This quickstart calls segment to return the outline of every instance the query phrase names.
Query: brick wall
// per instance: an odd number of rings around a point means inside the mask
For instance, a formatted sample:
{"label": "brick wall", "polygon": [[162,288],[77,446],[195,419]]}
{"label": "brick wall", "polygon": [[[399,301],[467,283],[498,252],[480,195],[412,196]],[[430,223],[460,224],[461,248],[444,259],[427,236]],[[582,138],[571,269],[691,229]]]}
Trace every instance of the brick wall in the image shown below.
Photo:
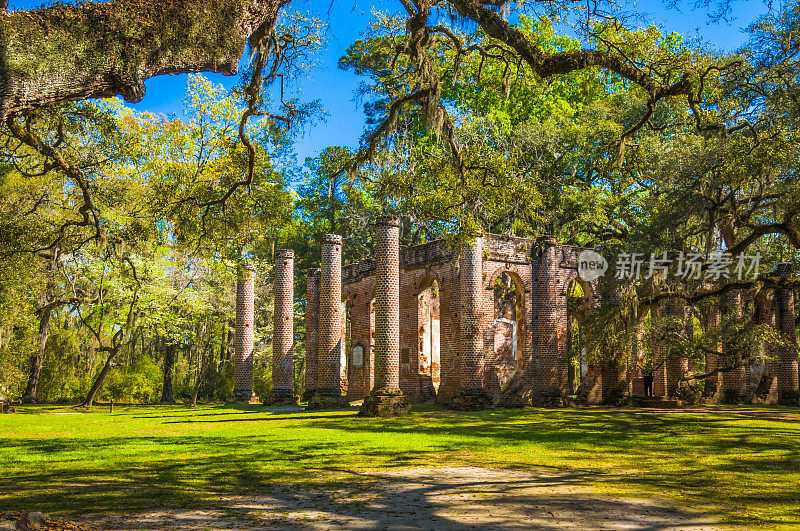
{"label": "brick wall", "polygon": [[[413,400],[428,400],[432,377],[429,360],[425,358],[421,343],[429,300],[419,296],[435,283],[438,288],[439,346],[440,373],[437,400],[448,404],[460,389],[477,389],[491,392],[496,401],[531,403],[537,395],[559,395],[566,387],[566,288],[576,276],[578,248],[552,243],[550,262],[544,268],[536,262],[534,252],[542,246],[533,240],[487,234],[480,242],[480,251],[474,248],[460,254],[442,241],[400,250],[399,293],[399,320],[400,340],[399,387]],[[370,301],[378,295],[376,287],[376,260],[371,259],[345,266],[343,293],[351,308],[351,345],[364,345],[364,367],[348,367],[348,399],[363,398],[372,386],[366,382],[371,375],[369,340],[372,333],[377,333],[375,321],[369,317]],[[504,279],[511,279],[514,295],[512,318],[499,314],[495,285]],[[587,299],[593,302],[596,286],[586,284]],[[539,292],[535,291],[534,274],[539,273]],[[531,332],[538,323],[542,332],[538,337]],[[549,299],[537,299],[535,293],[546,293]],[[510,345],[514,340],[512,323],[516,324],[516,345]],[[466,324],[470,325],[472,335],[464,334]],[[537,316],[549,319],[540,324]]]}
{"label": "brick wall", "polygon": [[[719,303],[715,300],[713,301],[708,301],[703,309],[704,327],[706,333],[712,336],[719,333],[721,322]],[[721,394],[724,387],[723,380],[723,372],[718,374],[705,380],[704,385],[703,396],[717,400],[721,398]],[[705,364],[705,372],[710,372],[723,366],[721,341],[715,340],[711,347],[714,353],[706,353]]]}
{"label": "brick wall", "polygon": [[[796,403],[798,399],[798,357],[796,348],[788,348],[780,347],[776,352],[779,365],[777,373],[779,384],[779,397],[781,402],[788,403]],[[790,289],[776,289],[776,326],[792,345],[797,345],[797,335],[795,323],[795,310],[794,291]],[[792,264],[779,264],[777,272],[784,277],[790,277],[792,270]]]}
{"label": "brick wall", "polygon": [[459,350],[457,354],[459,371],[459,382],[461,390],[472,390],[484,388],[484,359],[485,327],[487,320],[488,307],[486,292],[483,285],[483,238],[476,238],[472,246],[463,251],[459,262],[460,274],[459,290],[461,299],[459,308],[461,337]]}
{"label": "brick wall", "polygon": [[[775,346],[770,344],[763,344],[763,354],[767,359],[755,359],[749,368],[747,389],[749,394],[754,392],[756,401],[771,404],[778,403],[778,389],[777,374],[779,363]],[[755,301],[756,320],[757,324],[764,324],[776,328],[776,299],[774,290],[768,289],[761,292]]]}
{"label": "brick wall", "polygon": [[[341,243],[334,238],[323,245],[323,269],[319,286],[321,292],[318,317],[314,319],[314,282],[310,280],[308,359],[306,363],[307,382],[314,372],[313,321],[319,324],[318,385],[338,393],[346,389],[348,399],[364,398],[374,386],[397,384],[412,400],[429,399],[432,376],[430,350],[423,342],[430,337],[430,295],[419,296],[435,282],[438,292],[440,372],[437,399],[448,404],[460,390],[473,389],[490,392],[496,402],[515,404],[541,403],[541,397],[559,397],[568,391],[567,328],[567,289],[577,275],[577,258],[582,248],[561,245],[547,237],[536,240],[487,235],[475,247],[460,253],[441,241],[399,250],[399,270],[395,278],[399,287],[397,363],[388,361],[391,322],[389,302],[390,272],[388,254],[383,271],[385,289],[377,289],[380,260],[370,259],[339,269],[345,283],[340,294],[335,292],[337,260],[341,260]],[[619,353],[617,362],[607,367],[590,363],[585,382],[594,401],[621,391],[631,364],[629,349]],[[678,377],[688,369],[686,359],[676,359],[653,374],[656,394],[674,393]],[[333,303],[343,295],[348,302],[350,319],[349,366],[339,365],[343,335],[342,305]],[[385,303],[387,359],[385,373],[376,357],[375,336],[381,337],[382,321],[375,316],[376,307]],[[586,293],[587,305],[598,303],[601,284],[580,281]],[[505,292],[518,300],[501,308],[503,297],[494,291],[498,281],[514,284]],[[378,247],[387,250],[396,244],[395,236],[388,229],[379,236]],[[356,346],[363,348],[363,366],[354,366],[351,350]],[[654,357],[666,358],[668,345],[655,345]],[[383,291],[387,302],[378,302]],[[662,311],[680,314],[680,309]],[[654,318],[663,310],[656,307]]]}
{"label": "brick wall", "polygon": [[566,288],[563,284],[563,274],[559,269],[559,246],[551,236],[538,239],[535,253],[532,296],[534,304],[532,327],[533,353],[533,368],[531,372],[535,377],[534,390],[541,394],[556,395],[561,393],[567,382],[566,343],[567,309]]}
{"label": "brick wall", "polygon": [[[350,290],[348,285],[343,288],[346,297],[350,302],[351,328],[349,366],[347,373],[348,377],[347,395],[350,400],[361,399],[369,393],[374,384],[374,365],[372,361],[374,320],[374,305],[373,301],[374,281],[369,281],[361,285],[359,290]],[[360,347],[363,351],[362,366],[355,365],[352,352],[355,347]]]}
{"label": "brick wall", "polygon": [[505,397],[514,389],[533,385],[534,379],[524,383],[526,371],[531,365],[532,355],[531,319],[532,303],[532,269],[529,239],[526,243],[524,255],[495,252],[507,247],[509,242],[494,236],[489,240],[490,250],[484,262],[484,287],[483,312],[488,318],[487,323],[485,349],[486,354],[484,371],[486,390],[498,401],[505,401]]}
{"label": "brick wall", "polygon": [[661,301],[653,308],[651,308],[651,317],[656,323],[656,338],[655,343],[652,347],[653,353],[653,394],[657,397],[666,397],[668,393],[667,360],[669,353],[669,344],[665,341],[657,339],[664,333],[664,328],[666,324],[663,318],[669,314],[666,301]]}
{"label": "brick wall", "polygon": [[[549,236],[534,240],[493,235],[481,237],[475,247],[460,252],[442,240],[397,250],[399,229],[390,223],[378,231],[376,258],[341,267],[341,239],[328,236],[323,245],[323,268],[317,285],[309,275],[306,380],[334,393],[346,391],[349,399],[363,398],[375,387],[397,385],[412,401],[430,399],[433,376],[430,341],[433,301],[426,289],[435,284],[439,290],[436,300],[439,322],[439,381],[437,399],[448,404],[458,392],[469,388],[489,392],[496,402],[522,404],[540,403],[539,397],[560,397],[569,390],[567,347],[567,289],[577,275],[577,258],[582,248],[561,245]],[[585,380],[597,400],[620,392],[634,363],[632,349],[626,347],[617,353],[616,363],[604,367],[590,363]],[[687,359],[669,351],[671,344],[654,344],[653,359],[666,362],[654,374],[654,394],[663,396],[676,394],[678,379],[690,369]],[[705,396],[746,395],[749,369],[743,368],[722,374],[706,383]],[[741,294],[732,291],[718,307],[704,310],[703,325],[708,331],[719,329],[727,319],[742,319],[743,306]],[[781,392],[797,392],[797,358],[789,348],[777,353],[778,362],[767,369],[776,375]],[[795,339],[793,292],[777,291],[772,309],[776,326]],[[691,334],[691,314],[683,302],[669,301],[652,310],[655,318],[672,316],[676,327],[682,321],[682,333]],[[606,278],[602,284],[581,282],[589,304],[596,304],[600,297],[614,297],[613,281]],[[342,296],[347,300],[350,321],[348,365],[341,364],[344,335]],[[706,371],[728,362],[718,344],[716,353],[707,356]],[[363,349],[363,365],[353,365],[352,349],[357,346]],[[314,323],[318,326],[318,348],[314,350]],[[503,294],[494,290],[498,282],[507,284]]]}
{"label": "brick wall", "polygon": [[[665,345],[667,357],[666,366],[666,390],[668,396],[676,396],[680,379],[689,371],[689,363],[687,358],[681,356],[680,353],[675,351],[672,345]],[[690,332],[687,327],[687,323],[689,316],[688,311],[689,309],[683,300],[679,299],[670,299],[664,302],[665,308],[665,317],[671,319],[667,326],[673,327],[673,332],[685,337]]]}

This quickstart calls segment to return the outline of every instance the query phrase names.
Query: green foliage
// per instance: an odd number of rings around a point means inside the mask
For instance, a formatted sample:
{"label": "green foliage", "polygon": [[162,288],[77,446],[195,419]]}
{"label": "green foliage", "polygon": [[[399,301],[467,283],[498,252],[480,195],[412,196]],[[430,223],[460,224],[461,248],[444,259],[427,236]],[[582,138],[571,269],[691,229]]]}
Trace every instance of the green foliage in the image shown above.
{"label": "green foliage", "polygon": [[136,113],[114,101],[76,104],[48,111],[36,125],[39,135],[54,142],[59,122],[60,148],[89,178],[93,203],[102,226],[102,240],[92,239],[94,228],[70,225],[75,205],[82,202],[80,190],[47,165],[40,155],[20,146],[6,154],[0,167],[0,244],[2,285],[0,303],[5,325],[0,328],[0,363],[10,368],[0,373],[0,381],[10,396],[18,396],[27,379],[27,364],[36,346],[37,311],[46,301],[43,260],[32,251],[56,248],[59,256],[49,298],[55,302],[39,392],[39,400],[73,402],[84,396],[106,360],[112,367],[96,399],[152,403],[161,391],[164,353],[175,344],[178,354],[174,387],[176,398],[190,400],[202,372],[200,399],[226,399],[231,387],[230,354],[233,334],[227,330],[234,306],[236,265],[248,259],[258,266],[257,352],[260,357],[269,343],[272,328],[270,263],[275,245],[293,225],[294,197],[286,184],[292,154],[287,134],[254,119],[248,129],[257,151],[253,182],[230,195],[223,206],[201,207],[219,197],[246,172],[247,160],[237,136],[242,107],[237,98],[200,76],[191,76],[187,89],[187,121]]}
{"label": "green foliage", "polygon": [[113,372],[99,398],[103,401],[109,401],[112,397],[115,402],[137,403],[144,404],[158,402],[161,390],[161,369],[151,357],[139,357],[123,369]]}
{"label": "green foliage", "polygon": [[[447,138],[426,131],[421,109],[408,108],[389,142],[376,158],[377,172],[372,173],[367,188],[434,236],[449,235],[456,231],[468,236],[482,230],[534,237],[549,232],[563,241],[592,246],[598,242],[596,233],[609,222],[616,222],[631,202],[640,207],[641,186],[620,171],[617,149],[620,135],[641,117],[642,91],[603,70],[589,68],[544,80],[491,46],[498,44],[480,32],[469,34],[453,30],[465,48],[475,47],[498,52],[484,55],[474,52],[456,59],[448,39],[433,40],[433,59],[442,79],[442,101],[454,116],[453,144],[458,147],[460,160],[455,160]],[[368,37],[353,44],[339,65],[369,78],[360,91],[370,99],[366,110],[370,121],[382,121],[392,100],[412,88],[414,82],[403,77],[403,57],[395,61],[394,49],[406,39],[400,20],[383,15],[374,23]],[[670,65],[677,71],[702,55],[690,52],[678,35],[662,36],[654,27],[613,37],[631,42],[631,57]],[[522,18],[516,28],[547,53],[577,51],[580,47],[578,40],[556,35],[551,20]],[[609,36],[610,27],[597,32]]]}

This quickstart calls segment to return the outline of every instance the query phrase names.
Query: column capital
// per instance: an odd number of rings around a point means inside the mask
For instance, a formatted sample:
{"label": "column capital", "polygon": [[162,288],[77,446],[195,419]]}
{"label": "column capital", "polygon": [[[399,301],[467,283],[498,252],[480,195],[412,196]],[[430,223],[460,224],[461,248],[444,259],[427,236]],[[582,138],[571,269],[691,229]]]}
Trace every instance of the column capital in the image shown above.
{"label": "column capital", "polygon": [[275,251],[275,259],[293,259],[295,256],[295,251],[292,249],[279,249]]}
{"label": "column capital", "polygon": [[544,235],[537,238],[536,237],[535,244],[541,246],[552,246],[557,244],[557,241],[555,237],[551,235]]}
{"label": "column capital", "polygon": [[375,221],[373,225],[380,227],[380,226],[393,227],[400,227],[400,218],[396,216],[388,215],[378,217]]}
{"label": "column capital", "polygon": [[244,273],[245,271],[254,272],[256,271],[256,266],[250,263],[242,263],[237,266],[237,271],[241,273]]}
{"label": "column capital", "polygon": [[325,234],[321,236],[321,243],[326,244],[342,244],[342,236],[335,234]]}
{"label": "column capital", "polygon": [[780,263],[775,266],[775,271],[778,276],[785,278],[790,277],[793,271],[793,263]]}

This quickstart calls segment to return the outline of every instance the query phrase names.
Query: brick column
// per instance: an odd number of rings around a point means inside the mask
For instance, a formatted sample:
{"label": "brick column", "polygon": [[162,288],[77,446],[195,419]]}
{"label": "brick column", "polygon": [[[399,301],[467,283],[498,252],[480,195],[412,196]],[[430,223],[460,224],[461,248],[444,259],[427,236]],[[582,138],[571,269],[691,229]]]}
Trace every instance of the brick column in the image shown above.
{"label": "brick column", "polygon": [[[746,398],[749,367],[739,367],[723,374],[724,392],[724,400],[727,402],[739,402]],[[743,316],[742,299],[741,291],[737,290],[732,290],[725,295],[724,318],[727,319],[741,320]],[[729,364],[733,361],[729,359],[725,362]],[[723,351],[723,355],[727,354]]]}
{"label": "brick column", "polygon": [[[720,311],[718,303],[714,300],[706,303],[704,319],[704,329],[706,334],[710,336],[717,335],[720,331]],[[711,402],[719,401],[722,397],[723,389],[723,373],[716,373],[718,374],[705,379],[704,385],[703,396]],[[706,354],[705,372],[710,372],[721,367],[724,364],[720,358],[722,351],[722,343],[716,338],[710,348],[714,351]]]}
{"label": "brick column", "polygon": [[306,334],[306,343],[304,389],[303,400],[309,400],[317,388],[318,374],[318,326],[320,295],[320,270],[315,268],[307,270],[306,316],[305,314]]}
{"label": "brick column", "polygon": [[293,378],[294,374],[293,357],[294,333],[294,251],[289,249],[276,250],[275,257],[273,287],[274,295],[273,334],[272,392],[268,402],[274,404],[296,404],[298,400],[293,391]]}
{"label": "brick column", "polygon": [[410,409],[407,399],[399,388],[400,299],[399,294],[400,281],[399,276],[400,265],[399,252],[400,226],[399,219],[392,217],[382,217],[377,220],[375,257],[376,267],[375,312],[375,350],[374,361],[375,387],[365,399],[360,412],[361,416],[394,416],[408,413]]}
{"label": "brick column", "polygon": [[308,409],[316,409],[344,405],[347,401],[342,397],[341,378],[342,367],[340,365],[342,342],[342,239],[340,235],[329,234],[322,237],[318,326],[318,346],[317,385],[315,396],[309,401]]}
{"label": "brick column", "polygon": [[[668,393],[667,362],[668,350],[668,345],[663,341],[656,339],[655,343],[652,347],[652,362],[654,370],[652,374],[653,378],[653,393],[654,397],[666,397]],[[657,327],[655,337],[659,337],[665,326],[661,318],[668,314],[666,301],[662,300],[653,307],[651,307],[651,319],[656,322]]]}
{"label": "brick column", "polygon": [[254,337],[254,297],[255,267],[251,265],[245,265],[239,268],[237,277],[236,317],[234,363],[234,382],[233,401],[249,404],[253,399],[253,359]]}
{"label": "brick column", "polygon": [[[752,395],[753,403],[774,404],[778,402],[778,381],[777,374],[779,363],[776,358],[778,354],[776,346],[767,342],[763,342],[763,354],[767,358],[763,360],[763,372],[758,382],[752,379],[752,362],[748,369],[748,396]],[[776,321],[775,293],[772,289],[761,290],[755,301],[756,318],[756,324],[767,325],[777,329]]]}
{"label": "brick column", "polygon": [[459,326],[457,312],[459,297],[456,287],[458,282],[454,275],[455,265],[451,261],[439,287],[440,291],[440,372],[441,380],[436,399],[438,403],[448,406],[452,403],[452,399],[459,387],[458,374],[459,374],[457,353],[458,349]]}
{"label": "brick column", "polygon": [[376,246],[375,331],[375,389],[399,389],[399,221],[394,218],[381,218],[377,223]]}
{"label": "brick column", "polygon": [[493,403],[493,399],[484,386],[483,370],[484,356],[484,315],[483,298],[484,294],[483,275],[483,237],[477,237],[469,248],[462,251],[459,263],[459,300],[460,332],[458,357],[459,375],[459,389],[453,399],[453,408],[463,410],[474,410],[486,408]]}
{"label": "brick column", "polygon": [[559,262],[557,241],[551,236],[543,236],[537,240],[533,268],[533,292],[532,351],[534,367],[538,368],[534,383],[539,400],[548,403],[554,399],[558,400],[567,392],[568,382],[568,369],[566,357],[567,341],[567,300],[565,295],[560,292],[562,276]]}
{"label": "brick column", "polygon": [[[668,396],[677,396],[680,379],[689,370],[689,362],[687,358],[674,350],[671,345],[666,345],[666,352],[667,357],[666,366],[666,388]],[[689,333],[687,329],[687,308],[685,302],[679,299],[669,299],[666,303],[666,315],[671,321],[668,325],[674,331],[682,335]]]}
{"label": "brick column", "polygon": [[[793,405],[800,405],[800,390],[798,386],[799,375],[798,370],[798,357],[795,349],[779,348],[777,352],[779,365],[778,372],[779,399],[781,403]],[[794,290],[781,288],[776,290],[776,324],[778,329],[788,341],[795,345],[797,344],[797,334],[795,324]],[[785,263],[777,265],[777,273],[786,279],[792,275],[792,264]]]}

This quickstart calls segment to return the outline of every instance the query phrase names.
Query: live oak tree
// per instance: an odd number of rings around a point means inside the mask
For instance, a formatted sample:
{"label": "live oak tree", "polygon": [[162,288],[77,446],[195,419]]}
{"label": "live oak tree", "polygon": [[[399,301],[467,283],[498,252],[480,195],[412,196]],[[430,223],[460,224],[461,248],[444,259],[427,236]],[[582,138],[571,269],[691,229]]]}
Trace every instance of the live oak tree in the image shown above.
{"label": "live oak tree", "polygon": [[[2,113],[4,118],[28,110],[65,101],[120,94],[130,101],[137,101],[144,96],[143,81],[150,77],[167,73],[203,71],[235,72],[248,41],[276,53],[279,43],[273,42],[275,29],[281,10],[289,4],[289,0],[227,0],[214,5],[190,0],[162,3],[145,0],[119,0],[105,3],[88,3],[77,6],[57,5],[34,11],[3,13]],[[486,53],[486,49],[465,49],[447,27],[437,24],[442,15],[456,17],[476,24],[501,46],[494,51],[515,62],[523,62],[538,76],[545,78],[597,66],[610,70],[642,87],[654,101],[673,95],[691,95],[694,87],[687,73],[665,65],[642,65],[619,49],[599,47],[549,53],[530,40],[504,17],[500,10],[511,8],[542,8],[557,13],[568,13],[575,7],[569,2],[508,2],[501,0],[452,0],[445,2],[429,0],[399,0],[406,13],[409,39],[396,53],[410,58],[421,82],[416,94],[410,94],[405,102],[422,99],[433,105],[438,97],[438,76],[431,70],[425,48],[431,40],[449,39],[457,54]],[[601,11],[601,4],[579,10],[582,26],[589,31],[592,20],[608,20],[610,13]]]}
{"label": "live oak tree", "polygon": [[[42,112],[38,120],[31,121],[25,131],[16,136],[9,129],[0,133],[4,142],[2,169],[2,200],[0,204],[3,214],[0,224],[0,254],[5,266],[14,268],[26,265],[42,282],[35,291],[37,299],[33,311],[38,322],[36,349],[31,355],[30,370],[23,398],[26,402],[35,400],[53,313],[64,307],[94,300],[91,296],[70,291],[60,279],[62,257],[78,251],[97,236],[96,230],[84,221],[91,215],[84,210],[79,219],[72,217],[75,207],[89,192],[88,187],[73,186],[54,170],[54,163],[30,145],[47,138],[72,160],[75,169],[88,178],[108,168],[110,159],[124,160],[125,149],[120,142],[121,137],[104,109],[89,104],[81,103]],[[114,195],[123,190],[137,187],[132,181],[123,185],[117,180],[109,179],[91,192],[94,203],[108,209],[110,214],[119,215],[126,205],[115,204]],[[115,240],[120,236],[109,230],[108,239]]]}
{"label": "live oak tree", "polygon": [[[232,1],[209,7],[201,3],[187,1],[164,4],[141,0],[48,7],[37,11],[3,13],[3,62],[0,69],[4,74],[2,113],[12,131],[21,131],[19,115],[63,101],[118,94],[133,102],[143,97],[143,80],[158,74],[207,70],[233,73],[248,42],[255,57],[243,92],[248,104],[240,123],[240,138],[248,152],[248,170],[208,201],[195,199],[196,206],[208,212],[221,210],[230,194],[252,182],[255,151],[246,134],[247,119],[266,112],[261,86],[277,81],[283,69],[298,57],[295,50],[307,47],[309,34],[292,27],[283,32],[277,24],[289,1],[254,2]],[[617,10],[617,4],[576,7],[572,2],[538,2],[401,0],[398,5],[404,12],[405,30],[390,53],[402,89],[394,94],[385,116],[367,138],[353,164],[370,159],[395,126],[404,109],[418,106],[433,133],[442,133],[453,155],[453,169],[461,175],[467,170],[455,137],[453,118],[443,103],[443,80],[457,75],[462,62],[479,59],[505,65],[501,82],[508,87],[511,71],[543,80],[590,69],[602,69],[639,88],[648,111],[624,136],[646,124],[652,107],[676,96],[686,101],[699,125],[703,126],[703,81],[713,70],[709,65],[699,68],[682,55],[654,56],[640,51],[610,10]],[[574,23],[585,39],[581,45],[566,49],[544,46],[504,17],[508,10],[548,13]],[[40,151],[57,162],[58,168],[80,186],[86,179],[51,146],[31,139]],[[442,20],[449,19],[478,27],[486,39],[467,42]],[[84,194],[82,223],[96,226],[91,194]],[[271,114],[274,120],[290,122],[297,109],[283,102],[284,115]],[[445,48],[448,61],[438,61]]]}

